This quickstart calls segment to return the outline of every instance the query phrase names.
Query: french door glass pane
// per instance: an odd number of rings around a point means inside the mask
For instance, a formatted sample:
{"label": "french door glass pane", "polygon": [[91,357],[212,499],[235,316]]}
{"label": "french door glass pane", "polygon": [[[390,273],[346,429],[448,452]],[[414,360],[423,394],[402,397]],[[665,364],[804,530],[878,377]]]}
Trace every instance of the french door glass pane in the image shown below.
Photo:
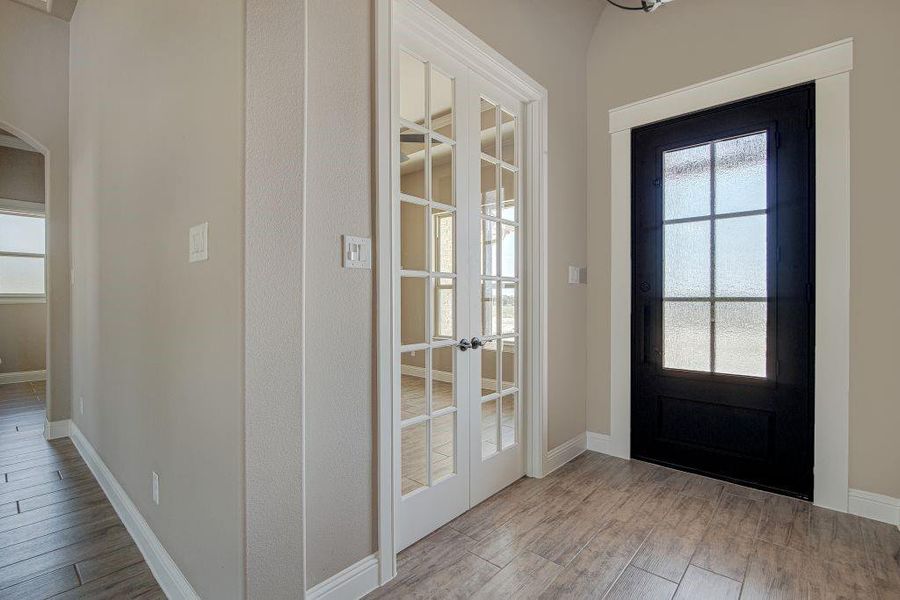
{"label": "french door glass pane", "polygon": [[455,337],[455,316],[454,312],[455,302],[455,290],[454,279],[450,278],[434,278],[433,298],[434,304],[434,323],[433,321],[434,340],[440,340],[451,339]]}
{"label": "french door glass pane", "polygon": [[426,406],[425,351],[400,353],[401,369],[401,420],[407,420],[426,414]]}
{"label": "french door glass pane", "polygon": [[760,377],[766,377],[766,350],[767,318],[768,304],[764,302],[715,302],[715,372]]}
{"label": "french door glass pane", "polygon": [[497,259],[498,247],[497,238],[498,230],[497,223],[493,221],[482,219],[481,224],[481,274],[484,276],[497,276]]}
{"label": "french door glass pane", "polygon": [[700,371],[709,371],[711,363],[710,312],[710,302],[678,301],[663,301],[663,368]]}
{"label": "french door glass pane", "polygon": [[498,343],[495,339],[485,343],[481,350],[481,392],[482,398],[498,392],[498,375],[499,371],[498,364],[499,357],[498,352]]}
{"label": "french door glass pane", "polygon": [[503,281],[501,293],[501,334],[517,333],[517,284]]}
{"label": "french door glass pane", "polygon": [[450,139],[454,139],[454,113],[453,90],[453,80],[436,69],[432,65],[431,72],[430,104],[431,108],[431,128],[436,132]]}
{"label": "french door glass pane", "polygon": [[715,142],[715,202],[717,214],[766,209],[767,205],[767,136],[764,131],[753,135]]}
{"label": "french door glass pane", "polygon": [[431,410],[436,412],[455,405],[455,397],[454,390],[456,351],[456,346],[446,346],[431,350],[432,356],[431,368],[432,376]]}
{"label": "french door glass pane", "polygon": [[432,140],[431,153],[431,200],[450,206],[455,205],[454,167],[454,161],[455,149],[453,145],[436,140]]}
{"label": "french door glass pane", "polygon": [[710,295],[710,221],[698,221],[663,225],[664,245],[664,276],[663,295],[668,298],[677,297],[705,297]]}
{"label": "french door glass pane", "polygon": [[710,165],[710,144],[671,151],[663,152],[663,211],[665,220],[687,218],[708,215],[710,211],[711,170]]}
{"label": "french door glass pane", "polygon": [[765,298],[767,294],[767,214],[721,219],[716,219],[715,280],[716,296],[721,297],[758,297]]}
{"label": "french door glass pane", "polygon": [[44,257],[39,257],[0,256],[0,291],[5,294],[45,294]]}
{"label": "french door glass pane", "polygon": [[426,293],[427,279],[423,277],[401,277],[401,284],[400,314],[401,320],[401,344],[405,345],[417,343],[422,343],[426,341]]}
{"label": "french door glass pane", "polygon": [[425,134],[408,129],[399,133],[400,159],[400,193],[422,199],[426,199],[425,182],[425,157],[426,153]]}
{"label": "french door glass pane", "polygon": [[492,336],[498,333],[497,321],[498,315],[497,311],[498,303],[498,289],[497,282],[492,280],[482,280],[481,314],[482,318],[482,330],[481,334],[484,336]]}
{"label": "french door glass pane", "polygon": [[45,254],[45,219],[41,217],[33,217],[21,215],[7,214],[0,213],[0,252],[8,252],[38,254]]}
{"label": "french door glass pane", "polygon": [[433,249],[434,263],[433,270],[442,273],[454,273],[455,243],[455,213],[444,209],[432,208],[434,245]]}
{"label": "french door glass pane", "polygon": [[502,218],[506,220],[513,221],[517,221],[517,196],[516,185],[517,173],[502,167],[501,172],[502,200]]}
{"label": "french door glass pane", "polygon": [[421,422],[403,428],[401,434],[401,481],[402,494],[407,494],[428,485],[426,447],[427,422]]}
{"label": "french door glass pane", "polygon": [[501,275],[504,277],[517,277],[517,226],[506,224],[501,224],[502,237],[501,256],[502,254]]}
{"label": "french door glass pane", "polygon": [[503,109],[501,112],[501,148],[502,160],[509,164],[516,165],[515,146],[515,117]]}
{"label": "french door glass pane", "polygon": [[425,82],[425,63],[405,52],[401,51],[399,59],[399,112],[401,118],[424,126],[426,97]]}
{"label": "french door glass pane", "polygon": [[400,202],[401,253],[400,260],[401,269],[424,271],[426,267],[426,254],[425,250],[426,230],[426,207],[406,202]]}
{"label": "french door glass pane", "polygon": [[432,466],[431,470],[432,486],[455,471],[455,447],[456,413],[452,412],[432,419],[431,454]]}
{"label": "french door glass pane", "polygon": [[492,103],[482,98],[481,103],[481,152],[495,158],[499,158],[497,150],[497,107]]}
{"label": "french door glass pane", "polygon": [[483,214],[490,216],[498,216],[497,173],[497,168],[495,164],[481,159],[481,210]]}
{"label": "french door glass pane", "polygon": [[518,363],[517,342],[517,338],[504,338],[501,342],[502,347],[500,364],[501,366],[501,389],[506,390],[512,388],[517,387],[517,369]]}
{"label": "french door glass pane", "polygon": [[517,395],[515,393],[501,397],[501,446],[503,450],[514,445],[516,441],[516,409]]}
{"label": "french door glass pane", "polygon": [[481,424],[482,446],[482,457],[484,458],[492,455],[496,453],[498,448],[498,421],[497,406],[499,399],[484,401],[481,405]]}

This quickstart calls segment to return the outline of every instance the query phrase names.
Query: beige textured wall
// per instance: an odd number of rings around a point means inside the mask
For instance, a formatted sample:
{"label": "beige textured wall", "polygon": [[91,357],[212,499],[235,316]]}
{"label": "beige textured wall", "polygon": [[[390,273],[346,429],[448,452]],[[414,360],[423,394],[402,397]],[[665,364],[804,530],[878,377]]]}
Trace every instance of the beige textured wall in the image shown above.
{"label": "beige textured wall", "polygon": [[49,171],[45,181],[49,198],[47,231],[48,243],[49,344],[48,416],[52,421],[69,418],[71,387],[70,352],[69,219],[68,149],[69,30],[66,22],[9,0],[0,0],[0,127],[23,137],[47,153],[46,164]]}
{"label": "beige textured wall", "polygon": [[587,312],[587,288],[567,284],[568,265],[585,265],[587,261],[586,231],[587,117],[585,82],[586,53],[594,25],[605,4],[597,0],[494,0],[435,0],[435,4],[547,88],[549,95],[549,311],[549,399],[548,420],[550,449],[585,431],[586,365],[587,340],[583,316]]}
{"label": "beige textured wall", "polygon": [[[243,469],[243,244],[244,4],[241,0],[80,0],[71,24],[71,142],[72,238],[75,269],[74,316],[75,395],[84,397],[84,414],[74,414],[75,423],[93,445],[201,597],[223,599],[243,597],[244,576]],[[188,228],[201,222],[209,222],[209,261],[188,263]],[[151,499],[151,471],[159,472],[161,503],[156,506]]]}
{"label": "beige textured wall", "polygon": [[305,0],[246,0],[246,77],[244,269],[245,361],[245,455],[246,597],[263,600],[288,600],[302,597],[305,588],[304,555],[303,447],[304,443],[303,386],[304,216],[304,172],[306,19]]}
{"label": "beige textured wall", "polygon": [[0,373],[5,373],[42,370],[46,367],[46,329],[47,305],[43,303],[30,303],[26,304],[0,304],[0,362]]}
{"label": "beige textured wall", "polygon": [[45,186],[44,157],[40,152],[31,152],[15,148],[0,147],[0,199],[10,199],[30,202],[45,203]]}
{"label": "beige textured wall", "polygon": [[306,477],[307,587],[311,587],[375,551],[376,525],[374,474],[374,270],[342,269],[341,234],[373,236],[372,87],[372,5],[366,0],[309,0],[308,5],[308,112],[306,218],[306,351],[305,355]]}
{"label": "beige textured wall", "polygon": [[900,88],[896,59],[900,52],[900,5],[890,0],[877,0],[863,3],[834,0],[756,0],[680,0],[648,16],[607,9],[596,27],[588,56],[588,90],[590,154],[589,201],[589,338],[598,342],[589,347],[588,429],[597,432],[609,432],[609,142],[607,113],[608,109],[851,36],[855,38],[855,67],[851,74],[851,318],[850,487],[900,497],[900,440],[895,433],[900,411],[893,374],[900,329],[900,279],[896,278],[898,246],[895,224],[900,220],[896,189],[894,140],[900,139],[900,121],[896,109]]}

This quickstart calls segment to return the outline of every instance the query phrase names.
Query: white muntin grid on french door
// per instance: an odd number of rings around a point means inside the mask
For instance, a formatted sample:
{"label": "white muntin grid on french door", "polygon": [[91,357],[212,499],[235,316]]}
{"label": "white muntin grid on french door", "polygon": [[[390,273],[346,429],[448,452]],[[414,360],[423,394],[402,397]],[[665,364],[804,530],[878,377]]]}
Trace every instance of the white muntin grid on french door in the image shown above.
{"label": "white muntin grid on french door", "polygon": [[518,444],[520,339],[519,335],[520,309],[519,295],[521,246],[520,223],[521,208],[519,197],[518,119],[515,111],[483,95],[480,100],[480,176],[481,180],[480,223],[480,308],[481,336],[485,344],[481,356],[481,458],[487,459]]}
{"label": "white muntin grid on french door", "polygon": [[[419,232],[409,231],[401,224],[400,296],[401,329],[400,364],[423,363],[417,371],[424,376],[423,403],[420,410],[401,412],[401,446],[423,442],[419,458],[425,463],[414,465],[402,464],[403,495],[431,487],[457,471],[456,427],[459,427],[456,402],[457,363],[456,350],[457,296],[456,244],[457,191],[455,183],[457,166],[455,80],[407,49],[400,50],[400,86],[421,86],[417,90],[401,89],[401,96],[417,98],[420,105],[412,111],[401,106],[396,142],[400,147],[401,182],[396,200],[398,213],[411,216],[411,227],[420,226]],[[438,474],[435,470],[435,423],[450,421],[451,455]],[[403,184],[403,165],[422,161],[421,178],[416,170],[410,178],[413,183]],[[432,95],[436,87],[449,99],[449,108],[435,112],[436,102]],[[449,394],[444,394],[445,406],[437,405],[434,391],[438,383],[450,387]],[[411,252],[403,248],[406,239],[423,242]],[[422,331],[406,324],[417,316],[424,327]],[[416,451],[403,449],[401,453],[405,462],[418,462],[409,458]],[[424,353],[424,360],[404,361],[404,357],[416,358],[419,353]],[[408,469],[415,469],[418,479],[411,478]],[[408,490],[406,481],[415,482]],[[400,391],[404,399],[408,392]]]}

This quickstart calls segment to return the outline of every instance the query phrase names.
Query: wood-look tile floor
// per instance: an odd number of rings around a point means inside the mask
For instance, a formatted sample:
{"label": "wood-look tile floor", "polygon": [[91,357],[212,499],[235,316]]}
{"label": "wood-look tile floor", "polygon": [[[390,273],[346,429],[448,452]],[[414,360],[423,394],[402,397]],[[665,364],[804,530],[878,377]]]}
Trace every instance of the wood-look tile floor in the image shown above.
{"label": "wood-look tile floor", "polygon": [[140,553],[99,486],[69,439],[47,441],[42,437],[45,416],[44,383],[0,384],[0,600],[61,599],[79,598],[106,599],[140,598],[144,600],[165,598]]}
{"label": "wood-look tile floor", "polygon": [[542,480],[523,478],[399,554],[397,578],[371,593],[367,598],[477,598],[731,599],[794,598],[812,600],[835,598],[900,600],[900,531],[894,526],[820,508],[804,502],[637,461],[629,461],[587,452]]}

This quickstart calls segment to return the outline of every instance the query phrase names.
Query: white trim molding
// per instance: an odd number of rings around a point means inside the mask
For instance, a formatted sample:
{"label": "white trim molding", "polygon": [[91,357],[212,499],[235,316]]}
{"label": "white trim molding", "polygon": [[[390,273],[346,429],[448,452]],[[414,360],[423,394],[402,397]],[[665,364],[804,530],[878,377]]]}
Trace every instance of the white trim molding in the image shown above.
{"label": "white trim molding", "polygon": [[379,586],[379,561],[375,553],[364,558],[306,591],[306,600],[352,600],[362,597]]}
{"label": "white trim molding", "polygon": [[815,82],[816,92],[816,327],[815,369],[814,504],[843,512],[848,511],[849,467],[849,414],[850,164],[850,121],[849,74],[853,67],[853,39],[839,41],[608,111],[611,140],[611,350],[610,409],[611,426],[609,454],[630,458],[631,416],[630,327],[631,299],[631,128],[804,83]]}
{"label": "white trim molding", "polygon": [[7,384],[29,382],[42,381],[46,380],[47,370],[35,370],[33,371],[24,371],[18,372],[0,373],[0,385]]}
{"label": "white trim molding", "polygon": [[69,437],[72,425],[71,419],[67,419],[58,421],[50,421],[45,418],[44,429],[44,436],[46,440],[51,440]]}
{"label": "white trim molding", "polygon": [[587,443],[586,434],[582,433],[557,446],[545,454],[542,467],[542,476],[546,476],[585,452],[587,448]]}
{"label": "white trim molding", "polygon": [[900,528],[900,499],[880,494],[850,488],[848,495],[848,512],[855,515],[891,524]]}
{"label": "white trim molding", "polygon": [[135,542],[161,588],[170,600],[196,600],[200,598],[140,513],[138,509],[93,447],[81,432],[75,423],[71,421],[70,426],[71,438],[78,451],[100,485],[116,512]]}
{"label": "white trim molding", "polygon": [[611,442],[610,435],[608,434],[593,432],[588,431],[586,435],[587,441],[587,450],[601,453],[611,455]]}

